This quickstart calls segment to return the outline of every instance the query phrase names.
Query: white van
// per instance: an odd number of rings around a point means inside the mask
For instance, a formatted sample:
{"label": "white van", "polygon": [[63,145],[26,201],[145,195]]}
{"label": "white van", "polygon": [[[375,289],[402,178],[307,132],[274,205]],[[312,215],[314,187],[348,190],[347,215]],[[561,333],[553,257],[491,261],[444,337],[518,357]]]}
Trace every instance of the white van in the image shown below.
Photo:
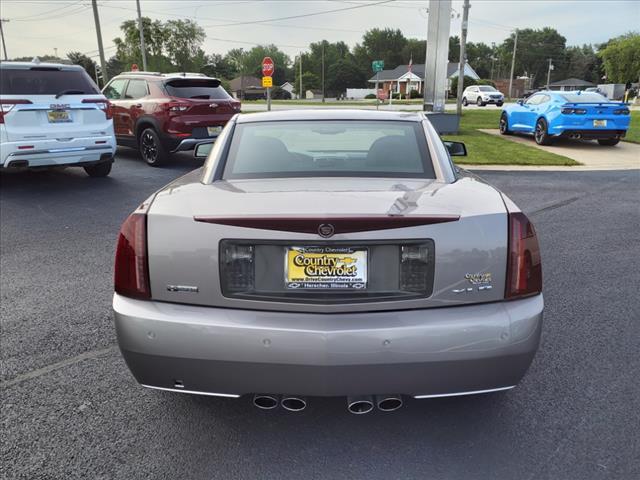
{"label": "white van", "polygon": [[116,148],[110,104],[81,66],[46,63],[35,60],[31,62],[0,62],[0,168],[25,167],[80,166],[92,177],[107,176],[110,172]]}

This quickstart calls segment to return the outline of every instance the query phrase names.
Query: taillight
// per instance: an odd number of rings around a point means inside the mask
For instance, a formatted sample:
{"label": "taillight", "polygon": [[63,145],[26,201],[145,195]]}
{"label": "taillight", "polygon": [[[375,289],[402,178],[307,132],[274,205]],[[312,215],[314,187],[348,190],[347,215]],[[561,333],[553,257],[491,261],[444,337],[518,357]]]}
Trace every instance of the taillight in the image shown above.
{"label": "taillight", "polygon": [[112,119],[113,115],[112,114],[112,108],[111,104],[108,100],[104,99],[83,99],[82,103],[92,103],[99,104],[99,108],[104,112],[107,120]]}
{"label": "taillight", "polygon": [[16,105],[23,104],[32,104],[32,102],[28,100],[24,99],[0,99],[0,124],[5,124],[4,116],[10,112]]}
{"label": "taillight", "polygon": [[220,265],[221,283],[223,295],[245,293],[254,290],[255,284],[254,252],[255,250],[253,245],[240,244],[227,241],[222,241],[220,245]]}
{"label": "taillight", "polygon": [[189,109],[190,105],[188,104],[177,102],[170,102],[165,104],[165,107],[169,112],[174,114],[183,112]]}
{"label": "taillight", "polygon": [[524,213],[520,212],[509,213],[508,221],[509,227],[507,269],[505,298],[511,299],[538,294],[542,291],[542,272],[539,245],[534,227]]}
{"label": "taillight", "polygon": [[630,115],[630,110],[627,108],[623,108],[621,109],[615,109],[613,113],[617,115]]}
{"label": "taillight", "polygon": [[114,285],[116,293],[128,297],[148,300],[151,296],[149,282],[146,229],[147,217],[145,213],[133,212],[125,221],[122,226],[118,237],[115,260],[115,266]]}
{"label": "taillight", "polygon": [[586,109],[578,108],[562,108],[561,111],[562,114],[586,114]]}
{"label": "taillight", "polygon": [[433,255],[433,249],[431,244],[427,243],[426,244],[408,245],[401,245],[400,250],[400,276],[399,289],[404,292],[418,293],[423,294],[430,290],[431,275],[429,275],[434,260]]}

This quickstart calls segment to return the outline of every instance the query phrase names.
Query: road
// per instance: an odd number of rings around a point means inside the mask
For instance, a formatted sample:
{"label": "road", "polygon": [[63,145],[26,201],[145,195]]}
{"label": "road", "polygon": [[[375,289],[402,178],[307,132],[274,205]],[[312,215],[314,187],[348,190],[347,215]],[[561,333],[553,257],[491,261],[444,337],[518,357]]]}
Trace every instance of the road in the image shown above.
{"label": "road", "polygon": [[1,174],[1,333],[0,342],[2,363],[1,478],[90,479],[251,479],[460,478],[549,479],[640,479],[640,413],[639,296],[640,172],[482,172],[482,176],[505,191],[529,213],[539,232],[543,257],[546,310],[541,348],[523,382],[508,394],[412,401],[393,414],[348,415],[344,399],[312,399],[305,412],[261,411],[252,407],[248,398],[237,400],[196,397],[148,390],[137,386],[117,350],[110,308],[114,243],[120,223],[139,202],[165,183],[199,165],[185,154],[163,169],[148,168],[132,151],[122,150],[110,178],[93,179],[78,171]]}

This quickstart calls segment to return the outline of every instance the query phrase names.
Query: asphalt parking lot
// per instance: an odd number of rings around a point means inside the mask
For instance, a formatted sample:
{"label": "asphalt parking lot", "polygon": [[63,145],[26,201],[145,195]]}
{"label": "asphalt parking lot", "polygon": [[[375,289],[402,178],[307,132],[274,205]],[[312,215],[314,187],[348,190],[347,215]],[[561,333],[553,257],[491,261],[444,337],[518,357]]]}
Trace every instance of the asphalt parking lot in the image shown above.
{"label": "asphalt parking lot", "polygon": [[248,478],[386,478],[623,479],[640,478],[640,381],[640,295],[640,171],[558,172],[481,172],[482,176],[511,196],[535,221],[542,247],[546,309],[542,344],[529,373],[518,387],[506,394],[410,401],[398,412],[354,416],[347,413],[344,399],[312,399],[305,412],[261,411],[251,406],[250,399],[229,400],[152,391],[137,386],[117,351],[111,309],[113,247],[120,223],[137,204],[166,182],[200,165],[185,154],[163,169],[148,168],[132,151],[122,149],[110,177],[94,180],[79,170],[1,174],[1,263],[0,290],[2,381],[2,474],[4,478],[91,479],[184,478],[213,479]]}

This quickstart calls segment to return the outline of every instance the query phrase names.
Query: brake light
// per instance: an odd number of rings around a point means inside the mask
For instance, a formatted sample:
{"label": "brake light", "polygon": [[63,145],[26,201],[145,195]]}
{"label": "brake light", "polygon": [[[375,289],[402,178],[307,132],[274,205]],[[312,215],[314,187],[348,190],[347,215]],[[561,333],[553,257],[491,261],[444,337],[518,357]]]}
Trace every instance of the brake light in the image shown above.
{"label": "brake light", "polygon": [[630,115],[630,110],[627,108],[623,108],[621,109],[615,109],[613,113],[617,115]]}
{"label": "brake light", "polygon": [[99,108],[104,111],[107,120],[112,119],[113,115],[112,114],[112,108],[111,104],[108,100],[104,99],[85,99],[81,102],[84,103],[90,103],[101,104]]}
{"label": "brake light", "polygon": [[239,244],[224,240],[220,242],[220,264],[221,284],[223,295],[251,292],[255,288],[254,245]]}
{"label": "brake light", "polygon": [[149,279],[147,248],[147,215],[136,211],[127,218],[121,227],[118,238],[115,259],[114,285],[116,293],[128,297],[143,299],[151,298]]}
{"label": "brake light", "polygon": [[578,108],[562,108],[561,111],[562,114],[586,114],[586,109]]}
{"label": "brake light", "polygon": [[189,109],[190,105],[184,103],[176,102],[170,102],[165,104],[165,108],[171,113],[178,113],[183,112]]}
{"label": "brake light", "polygon": [[505,299],[513,299],[537,294],[542,291],[542,274],[540,252],[536,232],[532,224],[523,212],[515,212],[508,215],[508,227],[509,231],[508,244],[507,272],[505,294]]}
{"label": "brake light", "polygon": [[10,112],[16,105],[23,104],[32,104],[32,102],[28,100],[24,99],[0,99],[0,124],[5,124],[4,116]]}

